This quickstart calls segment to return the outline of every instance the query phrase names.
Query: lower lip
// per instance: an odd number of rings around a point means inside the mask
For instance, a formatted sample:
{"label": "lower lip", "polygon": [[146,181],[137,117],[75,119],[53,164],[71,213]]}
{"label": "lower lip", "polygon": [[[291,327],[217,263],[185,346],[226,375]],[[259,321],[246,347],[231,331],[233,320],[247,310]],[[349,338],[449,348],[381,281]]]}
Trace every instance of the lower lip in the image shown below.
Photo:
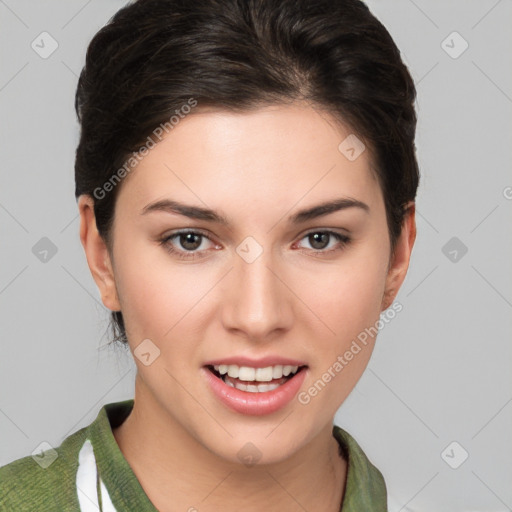
{"label": "lower lip", "polygon": [[221,379],[217,377],[207,368],[203,367],[201,369],[211,389],[217,398],[228,407],[237,412],[248,415],[263,415],[272,413],[284,407],[296,396],[304,381],[307,369],[308,368],[304,368],[293,377],[277,388],[270,391],[258,393],[248,392],[237,389],[228,385]]}

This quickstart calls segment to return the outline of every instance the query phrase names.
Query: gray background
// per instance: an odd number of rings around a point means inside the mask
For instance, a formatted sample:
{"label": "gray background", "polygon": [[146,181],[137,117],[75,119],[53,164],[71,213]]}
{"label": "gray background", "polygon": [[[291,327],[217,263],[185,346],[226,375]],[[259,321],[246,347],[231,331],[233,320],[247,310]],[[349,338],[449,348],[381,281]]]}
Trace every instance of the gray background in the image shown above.
{"label": "gray background", "polygon": [[[417,199],[418,235],[408,276],[397,298],[404,308],[382,331],[367,371],[336,416],[336,423],[351,432],[386,478],[390,511],[504,511],[512,508],[512,315],[511,229],[512,199],[511,155],[512,151],[511,0],[468,1],[372,0],[367,3],[392,34],[418,87],[418,156],[423,177]],[[125,2],[119,0],[59,1],[0,0],[0,114],[1,118],[0,213],[0,342],[0,466],[34,451],[44,440],[56,447],[69,434],[93,421],[103,404],[133,397],[134,365],[130,353],[106,348],[108,317],[86,263],[78,234],[79,224],[74,192],[73,164],[78,132],[73,106],[77,78],[83,64],[88,41]],[[45,30],[58,42],[57,50],[45,59],[30,46],[34,40],[40,53],[52,48]],[[57,252],[42,259],[43,236],[51,240]]]}

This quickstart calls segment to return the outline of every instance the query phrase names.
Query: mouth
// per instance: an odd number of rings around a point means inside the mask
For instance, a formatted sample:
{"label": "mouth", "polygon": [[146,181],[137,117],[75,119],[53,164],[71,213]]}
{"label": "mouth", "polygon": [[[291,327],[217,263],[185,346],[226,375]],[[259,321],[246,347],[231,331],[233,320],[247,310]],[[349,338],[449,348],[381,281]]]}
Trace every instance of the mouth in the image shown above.
{"label": "mouth", "polygon": [[257,368],[246,366],[221,364],[219,365],[207,365],[206,367],[212,374],[226,385],[244,392],[253,393],[265,393],[273,391],[279,388],[307,368],[307,365],[296,366],[286,365],[275,365],[262,368]]}

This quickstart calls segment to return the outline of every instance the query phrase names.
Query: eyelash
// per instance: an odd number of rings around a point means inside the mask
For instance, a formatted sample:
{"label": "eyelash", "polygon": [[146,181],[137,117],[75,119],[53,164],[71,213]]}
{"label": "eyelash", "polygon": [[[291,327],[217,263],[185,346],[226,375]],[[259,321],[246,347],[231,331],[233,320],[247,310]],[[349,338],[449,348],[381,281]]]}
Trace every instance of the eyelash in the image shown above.
{"label": "eyelash", "polygon": [[[213,242],[209,236],[202,232],[197,230],[184,230],[175,232],[163,238],[159,241],[168,253],[176,255],[179,259],[186,260],[193,260],[201,257],[196,256],[199,252],[183,251],[177,250],[173,248],[169,241],[184,234],[195,234],[205,238],[212,242]],[[303,253],[310,253],[312,252],[321,257],[334,253],[343,249],[351,242],[351,238],[345,235],[329,230],[315,230],[307,233],[299,240],[302,240],[312,234],[328,234],[334,237],[338,241],[338,245],[334,248],[328,250],[312,249],[306,251],[300,250]]]}

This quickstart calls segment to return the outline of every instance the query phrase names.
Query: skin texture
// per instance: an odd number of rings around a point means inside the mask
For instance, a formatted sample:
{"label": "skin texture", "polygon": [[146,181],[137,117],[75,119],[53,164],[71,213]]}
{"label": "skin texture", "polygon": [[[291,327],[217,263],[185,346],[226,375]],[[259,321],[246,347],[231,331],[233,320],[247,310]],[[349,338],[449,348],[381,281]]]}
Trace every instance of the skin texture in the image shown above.
{"label": "skin texture", "polygon": [[[147,367],[136,357],[135,409],[123,424],[114,431],[117,442],[149,498],[159,510],[250,511],[339,510],[344,490],[346,463],[338,454],[338,446],[332,435],[333,417],[367,366],[376,339],[369,338],[367,345],[305,406],[295,399],[280,410],[264,416],[242,415],[224,406],[211,392],[200,370],[207,361],[238,354],[254,358],[275,355],[305,360],[309,368],[301,391],[306,390],[348,349],[357,335],[378,321],[380,312],[391,305],[406,275],[415,236],[414,203],[409,210],[392,259],[382,191],[370,167],[371,153],[366,149],[355,161],[349,161],[337,148],[351,131],[309,105],[297,104],[267,107],[243,114],[198,110],[184,119],[123,179],[116,206],[111,255],[97,231],[90,197],[79,197],[80,235],[90,269],[107,308],[123,312],[131,351],[148,338],[160,349],[160,356]],[[229,227],[168,212],[140,213],[147,204],[165,198],[216,210],[228,219]],[[369,212],[355,206],[295,225],[288,223],[288,216],[304,208],[344,196],[367,203]],[[183,228],[197,229],[211,237],[198,240],[195,259],[180,259],[158,241]],[[241,258],[235,249],[247,236],[252,236],[264,251],[252,264]],[[249,441],[262,453],[257,465],[246,468],[236,454]],[[351,237],[344,247],[333,237],[316,243],[308,234],[328,229]],[[185,254],[188,246],[177,236],[166,243]]]}

